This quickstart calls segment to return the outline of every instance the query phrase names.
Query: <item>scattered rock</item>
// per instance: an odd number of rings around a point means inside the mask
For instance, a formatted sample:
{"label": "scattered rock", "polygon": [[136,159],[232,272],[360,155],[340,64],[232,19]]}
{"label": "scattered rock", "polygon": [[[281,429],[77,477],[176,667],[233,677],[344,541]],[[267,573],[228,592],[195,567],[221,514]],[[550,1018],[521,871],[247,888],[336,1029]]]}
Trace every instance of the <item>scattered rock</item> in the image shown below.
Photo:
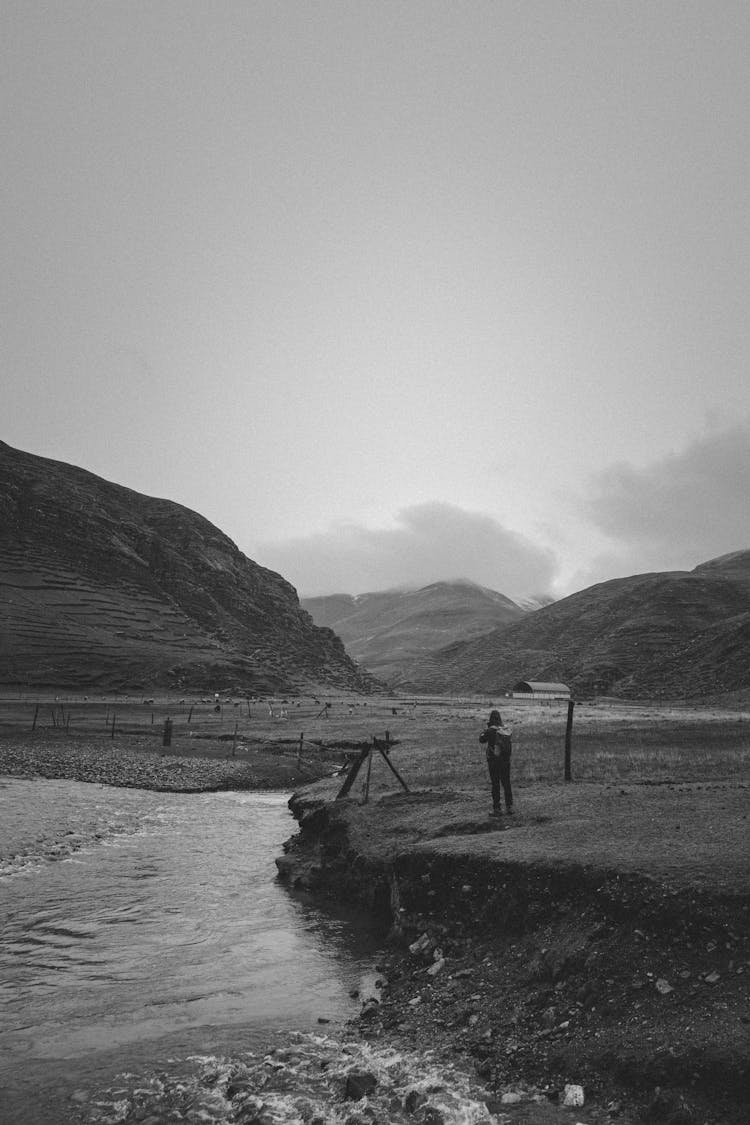
{"label": "scattered rock", "polygon": [[420,1091],[416,1089],[410,1089],[404,1098],[403,1107],[407,1113],[413,1114],[420,1107],[426,1103],[427,1099],[425,1095]]}
{"label": "scattered rock", "polygon": [[437,1107],[430,1105],[425,1105],[418,1111],[417,1119],[420,1125],[445,1125],[445,1118],[443,1114]]}
{"label": "scattered rock", "polygon": [[510,1091],[503,1094],[500,1100],[502,1105],[511,1105],[520,1104],[524,1099],[524,1095],[517,1091]]}
{"label": "scattered rock", "polygon": [[377,1078],[372,1072],[363,1070],[351,1070],[347,1076],[345,1087],[345,1098],[349,1100],[358,1100],[372,1093],[377,1088]]}
{"label": "scattered rock", "polygon": [[434,943],[425,931],[418,939],[409,946],[409,952],[416,956],[420,956],[431,957],[434,949]]}
{"label": "scattered rock", "polygon": [[585,1101],[583,1086],[575,1084],[566,1084],[564,1088],[562,1104],[568,1108],[583,1106]]}

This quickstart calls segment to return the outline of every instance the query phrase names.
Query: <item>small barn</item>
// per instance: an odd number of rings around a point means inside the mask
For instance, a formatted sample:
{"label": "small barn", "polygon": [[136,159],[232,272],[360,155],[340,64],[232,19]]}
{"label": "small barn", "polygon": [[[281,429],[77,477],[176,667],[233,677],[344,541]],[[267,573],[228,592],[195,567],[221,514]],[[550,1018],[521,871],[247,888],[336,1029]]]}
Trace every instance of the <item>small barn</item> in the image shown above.
{"label": "small barn", "polygon": [[512,694],[514,698],[541,700],[545,701],[552,700],[570,700],[571,692],[567,685],[560,683],[533,681],[520,681],[514,685]]}

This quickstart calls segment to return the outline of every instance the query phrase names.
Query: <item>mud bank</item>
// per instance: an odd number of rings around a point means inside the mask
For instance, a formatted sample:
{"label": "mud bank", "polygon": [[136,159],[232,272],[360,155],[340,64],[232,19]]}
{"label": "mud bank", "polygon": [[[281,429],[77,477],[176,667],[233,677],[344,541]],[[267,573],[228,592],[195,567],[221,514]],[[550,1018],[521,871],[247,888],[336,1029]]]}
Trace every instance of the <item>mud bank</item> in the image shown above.
{"label": "mud bank", "polygon": [[[499,822],[483,815],[472,795],[443,792],[384,796],[363,807],[353,800],[333,802],[334,787],[322,783],[294,795],[289,804],[301,827],[277,862],[281,878],[320,896],[363,903],[391,931],[381,1003],[365,1005],[358,1022],[365,1037],[400,1041],[470,1061],[491,1090],[541,1088],[556,1104],[566,1084],[581,1084],[587,1092],[587,1108],[577,1120],[663,1121],[678,1125],[746,1122],[750,1073],[750,888],[738,878],[737,842],[745,829],[744,866],[747,858],[747,790],[731,786],[629,795],[628,814],[603,826],[612,847],[602,862],[592,860],[591,837],[603,832],[601,819],[614,797],[603,787],[580,798],[536,793],[517,816]],[[668,809],[676,816],[719,821],[721,830],[699,855],[689,837],[679,854],[693,859],[679,864],[665,839],[661,860],[647,842],[643,856],[633,843],[642,822],[669,824]],[[560,844],[573,808],[577,816],[567,829],[579,850]],[[707,834],[698,822],[689,828],[698,839]]]}

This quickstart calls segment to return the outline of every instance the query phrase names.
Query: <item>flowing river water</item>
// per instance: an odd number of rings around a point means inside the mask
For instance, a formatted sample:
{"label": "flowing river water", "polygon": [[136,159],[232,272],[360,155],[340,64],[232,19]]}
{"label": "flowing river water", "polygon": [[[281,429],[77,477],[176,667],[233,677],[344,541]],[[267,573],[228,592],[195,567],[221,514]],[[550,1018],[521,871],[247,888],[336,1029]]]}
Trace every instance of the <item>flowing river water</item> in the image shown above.
{"label": "flowing river water", "polygon": [[378,1076],[380,1098],[390,1098],[387,1120],[402,1121],[398,1105],[410,1088],[425,1090],[442,1101],[444,1121],[469,1122],[491,1120],[466,1078],[437,1069],[430,1058],[367,1047],[346,1036],[345,1022],[376,987],[377,950],[362,918],[333,916],[292,895],[275,881],[274,859],[294,827],[283,794],[171,794],[59,781],[0,778],[0,1120],[5,1125],[66,1125],[70,1123],[251,1122],[262,1104],[269,1122],[344,1121],[353,1104],[343,1102],[342,1091],[348,1070],[364,1067]]}

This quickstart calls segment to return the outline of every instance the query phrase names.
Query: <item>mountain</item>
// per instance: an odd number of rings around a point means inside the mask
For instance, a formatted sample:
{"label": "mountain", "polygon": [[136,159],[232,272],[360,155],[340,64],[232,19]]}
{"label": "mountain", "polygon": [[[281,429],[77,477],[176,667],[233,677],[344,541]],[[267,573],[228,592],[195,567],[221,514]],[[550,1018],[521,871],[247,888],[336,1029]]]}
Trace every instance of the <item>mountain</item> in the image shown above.
{"label": "mountain", "polygon": [[476,639],[453,644],[436,654],[419,687],[433,691],[496,691],[510,688],[520,679],[567,682],[579,695],[608,693],[631,697],[648,695],[672,698],[736,691],[750,687],[750,551],[740,551],[703,563],[692,571],[643,574],[601,583],[524,616],[521,620]]}
{"label": "mountain", "polygon": [[369,679],[354,665],[332,630],[315,626],[288,581],[248,559],[226,535],[197,513],[170,501],[152,498],[102,479],[78,467],[25,453],[0,442],[0,685],[147,689],[158,686],[233,687],[251,692],[320,685],[366,690]]}
{"label": "mountain", "polygon": [[318,625],[330,627],[342,638],[350,655],[380,679],[394,686],[409,686],[424,679],[434,653],[456,640],[467,640],[485,634],[495,626],[511,623],[523,616],[523,609],[503,595],[473,583],[465,582],[437,582],[416,590],[393,590],[352,596],[342,594],[304,599],[300,602]]}

